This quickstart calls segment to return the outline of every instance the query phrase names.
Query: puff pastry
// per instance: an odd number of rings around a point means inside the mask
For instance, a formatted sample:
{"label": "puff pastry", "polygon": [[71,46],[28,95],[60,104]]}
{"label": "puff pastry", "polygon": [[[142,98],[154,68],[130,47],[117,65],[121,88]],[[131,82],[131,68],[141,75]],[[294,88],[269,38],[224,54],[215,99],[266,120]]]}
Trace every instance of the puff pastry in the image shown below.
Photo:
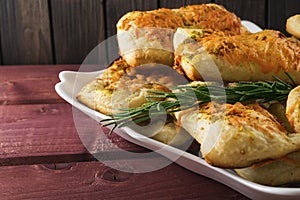
{"label": "puff pastry", "polygon": [[274,75],[285,81],[290,81],[284,72],[288,72],[295,80],[299,85],[300,81],[300,42],[291,38],[286,38],[283,34],[278,31],[272,30],[266,30],[256,33],[248,33],[230,36],[219,34],[213,34],[207,35],[203,34],[203,30],[180,29],[179,27],[174,36],[175,56],[176,69],[192,80],[214,80],[219,76],[225,81],[245,81],[274,80]]}
{"label": "puff pastry", "polygon": [[[147,97],[149,91],[170,91],[171,86],[186,83],[175,76],[163,74],[159,71],[156,64],[142,65],[148,63],[159,63],[170,66],[175,63],[174,69],[191,80],[212,81],[221,79],[227,81],[245,81],[274,80],[274,75],[285,81],[289,81],[284,72],[288,72],[295,80],[296,84],[300,84],[300,42],[294,38],[287,38],[278,31],[266,30],[253,34],[248,32],[242,25],[238,17],[221,6],[216,4],[202,4],[173,9],[162,9],[141,12],[137,11],[128,13],[119,20],[117,26],[119,50],[123,58],[116,61],[104,71],[102,75],[86,85],[77,95],[78,100],[89,107],[104,114],[112,114],[122,108],[138,107],[148,101]],[[141,128],[139,132],[164,143],[177,146],[191,141],[190,135],[200,143],[202,156],[209,164],[225,168],[234,168],[239,175],[254,182],[270,185],[278,185],[300,180],[300,86],[290,92],[286,105],[286,116],[291,128],[295,133],[291,133],[271,114],[258,104],[244,105],[237,103],[233,105],[229,104],[219,104],[212,102],[201,106],[197,109],[191,109],[175,113],[178,123],[185,131],[179,133],[174,123],[163,124],[159,122],[153,124],[151,128],[158,126],[163,126],[158,132],[152,132],[148,129]]]}
{"label": "puff pastry", "polygon": [[[234,170],[242,177],[254,182],[266,185],[280,185],[300,181],[300,150],[290,153],[281,157],[277,159],[268,160],[257,163],[246,168],[238,169]],[[299,110],[300,104],[300,86],[298,86],[292,90],[289,95],[287,101],[286,111],[286,115],[295,131],[297,132],[293,134],[300,134],[300,114]]]}
{"label": "puff pastry", "polygon": [[272,114],[257,104],[243,105],[241,103],[220,105],[216,103],[211,102],[195,110],[177,112],[177,118],[181,126],[195,138],[201,145],[201,152],[204,159],[209,163],[215,166],[226,168],[239,168],[246,167],[263,160],[279,158],[287,154],[300,149],[300,133],[288,134],[285,129],[275,118]]}
{"label": "puff pastry", "polygon": [[[124,59],[119,59],[110,66],[99,76],[94,80],[84,86],[78,94],[77,97],[78,101],[79,101],[92,109],[99,111],[104,114],[113,114],[120,111],[120,109],[132,108],[140,106],[149,101],[146,97],[150,95],[149,91],[170,91],[169,88],[178,84],[183,83],[184,79],[177,78],[179,75],[176,72],[170,73],[171,68],[167,67],[149,64],[144,66],[134,67],[128,65]],[[181,146],[185,149],[192,142],[192,138],[186,131],[179,131],[172,121],[158,120],[155,119],[145,126],[138,126],[130,127],[138,132],[166,144],[174,146]],[[178,76],[174,76],[176,73]]]}
{"label": "puff pastry", "polygon": [[235,169],[238,175],[250,181],[265,185],[277,186],[281,185],[300,181],[300,151],[296,151],[274,160],[267,160],[250,166],[250,167],[238,169]]}
{"label": "puff pastry", "polygon": [[232,34],[239,34],[247,30],[242,25],[240,19],[235,14],[228,11],[222,6],[215,4],[201,4],[199,5],[194,5],[173,9],[162,8],[157,10],[147,11],[136,11],[130,12],[121,17],[117,24],[117,35],[120,53],[127,63],[133,66],[137,66],[146,63],[160,63],[171,66],[173,65],[174,61],[173,35],[175,30],[179,27],[187,27],[208,28],[228,32]]}
{"label": "puff pastry", "polygon": [[[146,76],[142,69],[142,71],[138,72],[126,63],[122,58],[116,61],[109,67],[98,77],[96,79],[85,85],[77,95],[77,99],[82,103],[95,110],[99,111],[104,114],[111,114],[115,112],[118,112],[120,108],[128,108],[137,107],[147,102],[146,96],[149,95],[147,91],[169,91],[168,87],[163,85],[163,84],[167,83],[172,84],[172,77],[164,77],[164,74],[154,76],[150,79],[151,74]],[[149,64],[148,68],[150,67],[149,71],[154,72]],[[145,66],[147,72],[147,66]]]}

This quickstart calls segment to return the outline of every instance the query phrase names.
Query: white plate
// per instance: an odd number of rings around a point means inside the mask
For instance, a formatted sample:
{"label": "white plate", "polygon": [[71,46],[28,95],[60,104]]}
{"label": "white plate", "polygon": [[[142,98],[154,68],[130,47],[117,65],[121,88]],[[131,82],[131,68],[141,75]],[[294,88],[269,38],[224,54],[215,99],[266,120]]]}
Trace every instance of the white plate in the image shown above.
{"label": "white plate", "polygon": [[[199,157],[168,145],[163,144],[140,134],[126,127],[121,129],[117,129],[116,132],[122,137],[129,141],[152,150],[160,149],[159,153],[187,169],[199,174],[210,178],[222,183],[252,199],[281,199],[285,200],[290,199],[299,199],[300,195],[300,188],[277,187],[265,186],[251,182],[240,177],[231,171],[211,166]],[[86,72],[62,71],[59,75],[60,82],[55,85],[56,92],[66,101],[89,116],[98,121],[107,117],[107,116],[93,110],[78,102],[75,96],[85,84],[93,80],[102,73],[102,71]],[[248,21],[243,21],[243,24],[252,32],[257,32],[261,30],[258,26]]]}

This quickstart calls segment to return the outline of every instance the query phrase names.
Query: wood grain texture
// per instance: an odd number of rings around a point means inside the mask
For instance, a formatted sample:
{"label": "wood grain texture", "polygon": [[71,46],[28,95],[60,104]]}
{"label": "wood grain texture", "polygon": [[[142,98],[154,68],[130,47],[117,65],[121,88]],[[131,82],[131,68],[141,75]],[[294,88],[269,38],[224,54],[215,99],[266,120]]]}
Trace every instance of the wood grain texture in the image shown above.
{"label": "wood grain texture", "polygon": [[66,65],[62,66],[56,65],[44,66],[6,66],[0,67],[0,105],[30,104],[63,102],[63,100],[57,94],[54,89],[55,84],[60,81],[59,80],[58,76],[60,71],[68,70],[77,71],[80,66]]}
{"label": "wood grain texture", "polygon": [[267,13],[266,6],[266,0],[253,0],[249,1],[227,0],[215,0],[215,3],[221,4],[222,5],[228,10],[235,13],[235,14],[243,20],[249,20],[255,23],[261,27],[264,28],[266,27],[266,11]]}
{"label": "wood grain texture", "polygon": [[95,121],[82,114],[77,114],[80,118],[77,117],[74,123],[74,112],[69,104],[61,103],[56,104],[20,105],[5,105],[0,106],[0,118],[2,119],[0,125],[0,145],[1,149],[0,156],[0,165],[11,165],[50,162],[61,162],[64,160],[75,161],[88,160],[93,158],[88,154],[99,154],[97,157],[106,160],[123,157],[117,154],[122,149],[128,151],[141,152],[145,152],[144,148],[138,146],[128,142],[116,134],[108,135],[109,129],[104,129]]}
{"label": "wood grain texture", "polygon": [[271,0],[273,1],[268,1],[268,14],[267,27],[269,28],[278,30],[288,35],[286,31],[286,22],[287,18],[295,14],[300,14],[300,1],[298,0]]}
{"label": "wood grain texture", "polygon": [[153,0],[142,0],[144,1],[136,0],[110,0],[106,1],[106,21],[107,37],[110,37],[116,34],[116,24],[121,17],[128,12],[135,11],[137,11],[152,10],[157,8],[157,1]]}
{"label": "wood grain texture", "polygon": [[53,56],[52,54],[51,39],[49,20],[49,16],[47,0],[32,0],[28,1],[24,0],[0,0],[0,31],[1,41],[2,63],[5,64],[51,64]]}
{"label": "wood grain texture", "polygon": [[86,56],[101,42],[105,39],[105,35],[104,16],[103,10],[102,1],[98,0],[50,0],[51,10],[52,22],[54,45],[55,53],[55,57],[56,63],[61,64],[79,64],[83,62]]}
{"label": "wood grain texture", "polygon": [[96,154],[101,157],[101,153],[110,153],[106,155],[107,159],[111,157],[116,157],[115,153],[111,153],[124,149],[127,151],[145,151],[145,149],[126,141],[122,138],[115,134],[108,136],[108,128],[102,129],[98,123],[76,109],[72,109],[71,105],[65,103],[56,93],[54,89],[54,85],[59,82],[58,75],[60,71],[70,70],[74,71],[78,70],[79,66],[66,65],[62,66],[56,65],[57,66],[13,66],[0,68],[0,103],[0,118],[2,119],[0,125],[0,145],[1,149],[0,156],[0,165],[7,165],[26,164],[47,162],[80,161],[93,159],[89,153]]}
{"label": "wood grain texture", "polygon": [[[0,167],[0,190],[2,199],[97,199],[106,200],[129,199],[147,199],[151,200],[162,199],[166,200],[173,199],[202,199],[206,200],[215,199],[235,199],[246,200],[247,198],[239,193],[221,184],[202,176],[190,172],[175,164],[172,164],[162,169],[149,173],[135,174],[118,171],[108,167],[101,163],[97,162],[84,162],[82,163],[73,163],[53,166],[45,165],[18,166]],[[144,163],[152,162],[150,160]]]}
{"label": "wood grain texture", "polygon": [[85,153],[86,152],[77,134],[72,118],[72,114],[70,106],[67,104],[56,104],[46,105],[40,104],[42,105],[12,105],[0,106],[0,115],[2,120],[0,126],[1,137],[0,140],[1,147],[0,160],[7,159],[15,157],[19,158],[24,157],[29,157],[65,154]]}

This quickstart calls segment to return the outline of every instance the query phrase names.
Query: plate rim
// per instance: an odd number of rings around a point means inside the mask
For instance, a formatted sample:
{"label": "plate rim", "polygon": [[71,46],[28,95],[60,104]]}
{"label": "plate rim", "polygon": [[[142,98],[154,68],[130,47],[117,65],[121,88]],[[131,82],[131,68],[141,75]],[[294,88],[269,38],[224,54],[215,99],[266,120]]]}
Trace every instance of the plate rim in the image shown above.
{"label": "plate rim", "polygon": [[[208,164],[201,158],[172,146],[167,145],[142,135],[127,127],[119,129],[118,127],[115,131],[113,131],[125,139],[136,144],[147,148],[153,151],[151,145],[167,150],[160,154],[170,159],[170,153],[180,154],[180,157],[176,160],[174,162],[187,169],[201,175],[205,176],[223,184],[250,198],[261,199],[297,199],[300,195],[300,188],[294,188],[262,185],[245,179],[234,173],[232,173],[225,169],[214,167]],[[60,97],[76,108],[95,120],[103,119],[109,117],[99,112],[91,109],[77,101],[74,95],[74,89],[82,89],[80,88],[74,88],[75,78],[86,76],[87,82],[91,81],[102,73],[104,70],[88,72],[71,71],[67,70],[59,72],[59,82],[55,84],[55,91]],[[251,32],[256,32],[262,29],[252,22],[247,20],[242,20],[243,25]],[[66,88],[73,88],[70,96],[70,91],[66,91]],[[199,169],[195,168],[195,162]]]}

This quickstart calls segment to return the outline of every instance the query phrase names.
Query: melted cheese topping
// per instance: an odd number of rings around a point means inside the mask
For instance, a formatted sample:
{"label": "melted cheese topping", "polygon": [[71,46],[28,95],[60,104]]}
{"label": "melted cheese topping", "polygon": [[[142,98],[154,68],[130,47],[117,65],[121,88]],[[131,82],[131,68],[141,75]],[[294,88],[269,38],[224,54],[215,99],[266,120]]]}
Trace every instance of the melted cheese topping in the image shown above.
{"label": "melted cheese topping", "polygon": [[171,29],[176,29],[179,27],[185,27],[189,26],[201,28],[211,28],[216,30],[231,31],[235,32],[236,34],[240,34],[244,29],[239,18],[235,14],[228,11],[222,6],[215,4],[202,4],[198,5],[192,5],[184,7],[177,9],[171,9],[163,8],[155,10],[149,11],[134,11],[126,14],[118,21],[117,26],[117,31],[123,30],[127,31],[132,29],[150,27],[166,28]]}
{"label": "melted cheese topping", "polygon": [[201,28],[208,28],[216,30],[231,31],[232,31],[239,34],[242,30],[241,28],[240,19],[233,13],[229,12],[222,6],[214,4],[204,4],[200,5],[193,5],[184,7],[179,9],[179,13],[180,13],[183,19],[185,26],[191,26]]}
{"label": "melted cheese topping", "polygon": [[207,37],[197,39],[199,45],[204,46],[207,52],[223,59],[234,65],[238,65],[245,62],[251,62],[256,63],[260,66],[263,73],[275,72],[276,73],[280,70],[293,70],[300,71],[300,44],[293,42],[289,40],[282,34],[278,31],[272,30],[265,30],[260,32],[252,34],[247,34],[237,35],[229,37],[227,36],[211,35]]}
{"label": "melted cheese topping", "polygon": [[[223,80],[228,81],[242,81],[274,80],[274,75],[285,81],[290,81],[284,72],[288,72],[294,79],[296,83],[300,83],[300,42],[293,38],[287,38],[278,31],[272,30],[266,30],[256,33],[251,33],[236,35],[225,34],[214,30],[210,35],[207,30],[199,29],[189,30],[191,29],[178,29],[173,38],[179,40],[173,43],[176,45],[175,54],[175,61],[176,69],[187,76],[192,80],[203,80],[202,74],[206,76],[206,80],[213,80],[216,74],[220,73]],[[211,68],[215,65],[215,69]]]}

